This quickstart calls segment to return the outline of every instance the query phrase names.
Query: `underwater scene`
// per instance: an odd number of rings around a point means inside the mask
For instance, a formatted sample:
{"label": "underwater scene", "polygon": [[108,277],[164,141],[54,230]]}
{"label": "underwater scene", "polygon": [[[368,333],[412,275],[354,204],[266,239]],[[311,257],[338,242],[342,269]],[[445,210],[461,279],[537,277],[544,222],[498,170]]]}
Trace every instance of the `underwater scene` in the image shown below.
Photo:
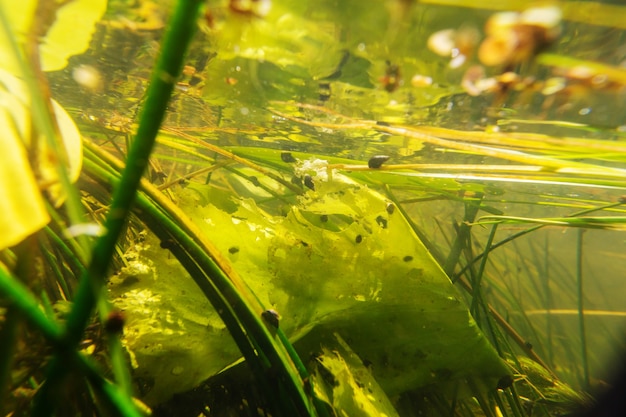
{"label": "underwater scene", "polygon": [[0,116],[2,160],[0,173],[0,416],[179,416],[366,417],[461,416],[514,417],[625,415],[611,400],[620,386],[626,348],[626,6],[619,1],[429,0],[0,0]]}

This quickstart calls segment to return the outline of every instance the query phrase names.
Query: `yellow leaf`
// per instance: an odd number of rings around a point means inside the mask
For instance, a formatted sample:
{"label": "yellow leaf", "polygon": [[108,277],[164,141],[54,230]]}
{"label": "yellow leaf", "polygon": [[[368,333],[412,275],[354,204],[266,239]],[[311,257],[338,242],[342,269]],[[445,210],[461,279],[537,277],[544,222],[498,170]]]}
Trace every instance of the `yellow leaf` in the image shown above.
{"label": "yellow leaf", "polygon": [[32,170],[21,137],[28,125],[27,115],[25,107],[15,96],[0,90],[0,128],[3,133],[0,137],[0,145],[3,152],[3,161],[0,165],[0,218],[0,250],[14,245],[47,224],[49,219],[42,197]]}
{"label": "yellow leaf", "polygon": [[107,0],[73,0],[58,10],[56,20],[41,43],[40,48],[42,67],[43,71],[53,71],[62,69],[67,65],[67,61],[70,56],[80,54],[86,51],[89,45],[96,23],[100,20],[106,9]]}
{"label": "yellow leaf", "polygon": [[[62,69],[66,66],[69,57],[82,53],[88,48],[94,30],[96,22],[100,20],[106,9],[107,0],[72,0],[58,9],[52,25],[45,35],[40,44],[41,66],[44,71],[54,71]],[[24,44],[32,25],[37,3],[37,0],[0,0],[0,8],[10,25],[10,31],[19,44]],[[14,74],[20,74],[21,70],[10,46],[9,41],[4,34],[4,31],[0,31],[0,60],[2,68]]]}

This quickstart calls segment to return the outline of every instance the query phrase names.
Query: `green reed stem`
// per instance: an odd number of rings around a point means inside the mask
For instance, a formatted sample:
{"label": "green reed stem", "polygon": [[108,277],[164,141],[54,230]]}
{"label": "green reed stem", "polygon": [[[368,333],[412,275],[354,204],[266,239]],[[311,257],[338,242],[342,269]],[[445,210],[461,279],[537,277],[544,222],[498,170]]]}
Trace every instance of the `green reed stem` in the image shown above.
{"label": "green reed stem", "polygon": [[49,319],[46,315],[40,308],[40,304],[27,287],[23,284],[15,277],[3,268],[0,268],[0,294],[4,295],[6,299],[10,300],[12,306],[19,310],[23,314],[24,318],[36,328],[48,339],[56,342],[61,341],[62,331],[59,325],[55,322]]}
{"label": "green reed stem", "polygon": [[465,201],[465,212],[464,221],[459,226],[457,236],[450,252],[443,266],[443,269],[447,275],[447,276],[452,278],[456,264],[457,264],[462,251],[468,244],[471,233],[471,224],[473,223],[480,208],[482,198],[482,194],[478,194],[476,197]]}
{"label": "green reed stem", "polygon": [[[481,285],[482,279],[486,265],[488,257],[483,257],[479,266],[478,270],[475,275],[472,285],[473,294],[470,310],[475,317],[478,317],[478,308],[479,303],[482,304],[483,300],[481,292]],[[494,224],[491,229],[485,248],[485,251],[488,251],[492,244],[497,230],[497,224]]]}
{"label": "green reed stem", "polygon": [[66,299],[70,299],[70,292],[64,275],[58,258],[54,255],[52,253],[50,249],[45,247],[40,243],[40,249],[46,264],[52,271],[54,278],[50,280],[55,283],[59,286],[64,298]]}
{"label": "green reed stem", "polygon": [[[105,222],[106,233],[97,240],[94,247],[91,261],[86,271],[82,274],[72,309],[68,317],[66,328],[63,336],[64,344],[70,349],[76,349],[99,297],[103,296],[103,286],[110,262],[115,252],[116,243],[122,231],[151,152],[162,120],[167,109],[167,105],[177,79],[181,72],[185,53],[195,31],[197,18],[202,1],[198,0],[179,0],[164,38],[162,50],[153,73],[135,139],[131,146],[126,165],[119,184],[113,194],[111,207]],[[36,397],[32,415],[38,417],[50,416],[54,411],[56,396],[53,388],[58,385],[68,372],[63,362],[67,355],[68,351],[58,351],[53,358],[47,373],[47,378]]]}
{"label": "green reed stem", "polygon": [[586,390],[590,387],[589,370],[586,339],[585,321],[584,312],[583,270],[583,236],[584,230],[579,230],[577,238],[576,251],[576,271],[578,307],[578,317],[579,331],[581,346],[581,353],[583,372],[583,386]]}

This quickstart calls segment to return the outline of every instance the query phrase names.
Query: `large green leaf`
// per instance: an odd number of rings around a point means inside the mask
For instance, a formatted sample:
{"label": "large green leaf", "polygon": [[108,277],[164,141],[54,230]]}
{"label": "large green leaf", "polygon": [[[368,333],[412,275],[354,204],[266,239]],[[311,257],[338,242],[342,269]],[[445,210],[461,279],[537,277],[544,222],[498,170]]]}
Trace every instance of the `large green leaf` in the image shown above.
{"label": "large green leaf", "polygon": [[[493,384],[508,371],[478,328],[453,285],[416,236],[404,218],[380,194],[337,173],[328,181],[325,177],[325,161],[306,161],[298,171],[314,175],[315,187],[282,208],[286,215],[273,215],[259,207],[253,198],[228,198],[214,187],[195,184],[178,193],[179,204],[229,259],[237,271],[266,306],[272,306],[281,315],[280,326],[292,339],[301,339],[297,346],[303,352],[318,351],[322,345],[334,344],[334,332],[345,338],[356,354],[373,365],[373,376],[389,395],[432,384],[446,383],[469,376],[489,377]],[[125,281],[113,287],[114,296],[131,317],[126,340],[141,375],[155,382],[149,399],[161,399],[175,391],[189,388],[227,364],[237,350],[215,315],[204,309],[205,303],[195,296],[192,281],[174,269],[162,250],[154,245],[144,253],[159,275]],[[222,173],[221,183],[244,194],[267,198],[270,194],[230,173]],[[146,295],[160,297],[158,314],[145,303]],[[211,177],[220,184],[219,172]]]}

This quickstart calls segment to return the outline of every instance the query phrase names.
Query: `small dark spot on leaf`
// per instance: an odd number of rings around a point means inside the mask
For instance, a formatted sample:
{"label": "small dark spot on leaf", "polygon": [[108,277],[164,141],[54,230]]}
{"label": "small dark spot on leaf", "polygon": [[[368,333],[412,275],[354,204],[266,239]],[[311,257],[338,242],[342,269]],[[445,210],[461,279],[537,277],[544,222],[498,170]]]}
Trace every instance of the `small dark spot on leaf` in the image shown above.
{"label": "small dark spot on leaf", "polygon": [[301,187],[303,183],[301,178],[296,176],[293,176],[290,182],[293,184]]}
{"label": "small dark spot on leaf", "polygon": [[328,220],[328,216],[324,214],[320,216],[320,220],[322,223],[326,223]]}
{"label": "small dark spot on leaf", "polygon": [[370,158],[368,162],[368,167],[374,169],[380,168],[386,161],[390,159],[390,157],[385,155],[375,155]]}
{"label": "small dark spot on leaf", "polygon": [[394,204],[390,202],[391,203],[387,203],[386,208],[387,213],[390,215],[394,213],[395,211],[395,206]]}
{"label": "small dark spot on leaf", "polygon": [[296,160],[290,152],[281,152],[281,160],[286,163],[292,163],[296,162]]}
{"label": "small dark spot on leaf", "polygon": [[414,258],[412,256],[408,255],[404,257],[403,260],[405,262],[409,262],[413,260]]}
{"label": "small dark spot on leaf", "polygon": [[389,126],[391,125],[387,122],[381,121],[376,121],[376,125],[383,126]]}
{"label": "small dark spot on leaf", "polygon": [[377,218],[376,216],[376,221],[380,227],[381,226],[384,229],[386,229],[388,224],[388,220],[381,215],[380,214]]}
{"label": "small dark spot on leaf", "polygon": [[308,188],[312,190],[315,190],[315,185],[313,180],[311,176],[309,175],[305,175],[304,178],[304,185]]}
{"label": "small dark spot on leaf", "polygon": [[355,241],[357,244],[362,242],[363,238],[362,235],[358,234],[355,239]]}
{"label": "small dark spot on leaf", "polygon": [[240,249],[236,246],[235,246],[228,248],[228,252],[231,254],[235,254],[238,253]]}

